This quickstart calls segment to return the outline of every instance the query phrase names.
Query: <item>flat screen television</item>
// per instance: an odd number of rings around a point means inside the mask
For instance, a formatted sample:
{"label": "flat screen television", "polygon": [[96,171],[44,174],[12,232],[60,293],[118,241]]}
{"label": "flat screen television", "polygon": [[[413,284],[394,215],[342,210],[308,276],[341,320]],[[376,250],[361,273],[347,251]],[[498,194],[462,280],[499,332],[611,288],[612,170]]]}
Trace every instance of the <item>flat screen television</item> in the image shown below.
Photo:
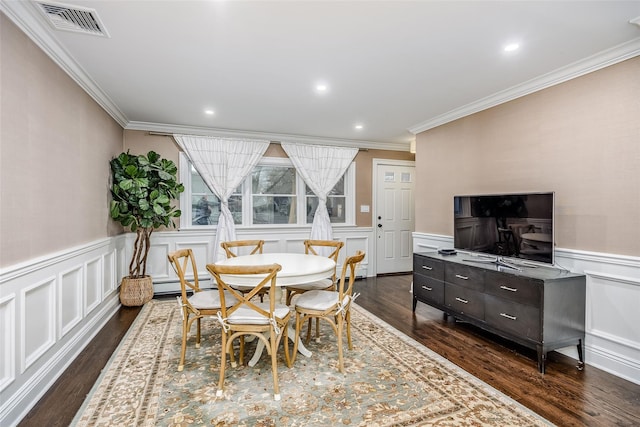
{"label": "flat screen television", "polygon": [[510,266],[521,261],[530,261],[546,264],[554,264],[554,192],[545,192],[541,193],[530,193],[454,196],[454,249],[487,255],[487,261]]}

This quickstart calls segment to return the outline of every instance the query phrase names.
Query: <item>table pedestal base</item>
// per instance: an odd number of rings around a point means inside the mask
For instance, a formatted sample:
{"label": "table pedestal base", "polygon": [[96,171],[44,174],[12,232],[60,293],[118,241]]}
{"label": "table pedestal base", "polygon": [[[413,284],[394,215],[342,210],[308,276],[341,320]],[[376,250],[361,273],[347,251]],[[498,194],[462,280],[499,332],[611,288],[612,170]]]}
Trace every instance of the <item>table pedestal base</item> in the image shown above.
{"label": "table pedestal base", "polygon": [[[249,362],[248,361],[248,366],[253,367],[256,365],[260,358],[265,347],[264,341],[259,340],[257,344],[256,349],[253,356]],[[298,352],[308,358],[312,356],[312,352],[307,349],[304,345],[301,338],[299,338],[298,343]],[[291,325],[287,326],[288,330],[288,339],[293,343],[295,339],[295,329]],[[268,340],[268,336],[266,333],[265,336]]]}

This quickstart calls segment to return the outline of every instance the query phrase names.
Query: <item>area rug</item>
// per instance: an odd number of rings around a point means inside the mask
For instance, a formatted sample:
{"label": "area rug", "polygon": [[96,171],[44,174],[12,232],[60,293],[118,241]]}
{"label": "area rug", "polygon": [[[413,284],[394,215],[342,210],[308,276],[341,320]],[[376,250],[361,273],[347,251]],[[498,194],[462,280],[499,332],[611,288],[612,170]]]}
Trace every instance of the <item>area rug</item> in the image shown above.
{"label": "area rug", "polygon": [[[308,348],[313,353],[309,359],[299,355],[291,369],[287,368],[280,348],[279,378],[281,401],[273,401],[273,383],[269,357],[265,352],[256,366],[227,367],[224,397],[216,398],[219,367],[220,329],[213,319],[202,320],[203,340],[199,350],[194,345],[195,325],[188,343],[186,364],[182,372],[177,371],[181,339],[181,314],[175,301],[151,300],[143,309],[109,362],[72,424],[76,426],[176,426],[201,425],[226,426],[550,426],[549,422],[398,331],[358,306],[353,306],[352,321],[353,351],[345,350],[345,374],[338,373],[336,339],[328,325],[322,328],[320,342],[311,341]],[[249,343],[247,360],[252,353]]]}

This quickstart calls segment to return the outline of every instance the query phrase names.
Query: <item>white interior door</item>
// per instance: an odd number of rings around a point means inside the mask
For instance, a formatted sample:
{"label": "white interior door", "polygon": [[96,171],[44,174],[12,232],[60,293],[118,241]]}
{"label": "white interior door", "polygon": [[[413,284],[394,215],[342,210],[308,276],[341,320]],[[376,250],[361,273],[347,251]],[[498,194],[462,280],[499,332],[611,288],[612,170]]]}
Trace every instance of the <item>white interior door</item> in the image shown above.
{"label": "white interior door", "polygon": [[411,161],[374,160],[375,188],[375,207],[373,224],[376,231],[376,274],[407,272],[412,271],[413,248],[412,239],[415,224],[414,211],[415,164]]}

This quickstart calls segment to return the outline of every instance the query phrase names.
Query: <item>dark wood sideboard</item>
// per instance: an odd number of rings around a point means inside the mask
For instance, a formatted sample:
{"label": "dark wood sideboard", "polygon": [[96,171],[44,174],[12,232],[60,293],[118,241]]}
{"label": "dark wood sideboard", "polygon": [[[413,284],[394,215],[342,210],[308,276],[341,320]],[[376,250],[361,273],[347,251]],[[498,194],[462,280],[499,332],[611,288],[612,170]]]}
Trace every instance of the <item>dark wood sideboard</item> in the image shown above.
{"label": "dark wood sideboard", "polygon": [[442,255],[437,252],[418,252],[414,254],[413,277],[413,312],[418,301],[425,303],[443,311],[445,315],[468,322],[490,332],[537,351],[538,370],[545,373],[545,361],[549,351],[573,345],[577,346],[579,359],[578,368],[582,370],[584,359],[586,277],[557,268],[518,266],[521,271],[493,264],[473,261],[481,258],[465,254]]}

